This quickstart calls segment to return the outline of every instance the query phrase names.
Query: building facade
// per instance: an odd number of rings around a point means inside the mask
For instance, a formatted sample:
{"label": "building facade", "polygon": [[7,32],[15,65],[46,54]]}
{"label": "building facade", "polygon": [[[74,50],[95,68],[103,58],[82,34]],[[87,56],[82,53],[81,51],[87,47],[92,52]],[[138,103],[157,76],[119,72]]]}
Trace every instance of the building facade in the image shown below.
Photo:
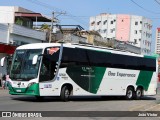
{"label": "building facade", "polygon": [[150,54],[151,50],[152,31],[152,22],[151,20],[141,16],[130,15],[120,14],[115,15],[113,14],[108,14],[104,13],[97,16],[91,17],[90,18],[90,30],[94,30],[100,33],[103,38],[106,39],[115,39],[117,40],[126,42],[131,44],[137,47],[140,47],[141,51],[141,54]]}
{"label": "building facade", "polygon": [[156,49],[155,50],[157,51],[154,51],[158,54],[160,54],[160,28],[157,28],[156,31]]}
{"label": "building facade", "polygon": [[[0,6],[0,59],[3,57],[8,56],[14,53],[16,47],[24,44],[33,43],[38,43],[45,42],[46,40],[46,32],[41,31],[33,29],[33,23],[44,22],[50,22],[51,20],[45,17],[39,13],[36,13],[34,12],[21,7],[9,6]],[[0,67],[0,79],[3,74],[6,74],[6,65],[3,66],[5,67]]]}
{"label": "building facade", "polygon": [[[159,55],[160,55],[160,28],[157,28],[156,31],[156,36],[155,49],[155,53]],[[160,73],[160,58],[159,56],[158,63],[158,73]],[[160,80],[160,76],[159,74],[159,78]]]}

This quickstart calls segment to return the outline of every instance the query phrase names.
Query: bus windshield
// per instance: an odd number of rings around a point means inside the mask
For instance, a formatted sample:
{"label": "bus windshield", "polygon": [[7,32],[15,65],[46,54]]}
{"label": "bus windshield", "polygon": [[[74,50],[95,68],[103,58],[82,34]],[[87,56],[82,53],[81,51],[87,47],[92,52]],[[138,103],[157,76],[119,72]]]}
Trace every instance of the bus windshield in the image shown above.
{"label": "bus windshield", "polygon": [[39,55],[42,54],[42,49],[26,49],[24,50],[16,50],[15,54],[14,55],[11,67],[10,74],[10,78],[13,80],[17,80],[28,81],[28,80],[36,78],[38,74],[39,66],[41,58],[42,57],[38,57],[38,60],[36,65],[32,65],[32,60],[35,55]]}

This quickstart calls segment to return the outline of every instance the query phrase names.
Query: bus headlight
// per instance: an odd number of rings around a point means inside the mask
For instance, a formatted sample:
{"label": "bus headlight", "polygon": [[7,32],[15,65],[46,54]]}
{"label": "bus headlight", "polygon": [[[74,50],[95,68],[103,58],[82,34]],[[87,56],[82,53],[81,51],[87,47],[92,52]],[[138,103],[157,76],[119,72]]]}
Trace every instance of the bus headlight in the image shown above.
{"label": "bus headlight", "polygon": [[36,83],[34,82],[32,82],[28,84],[28,88],[29,87],[34,84]]}

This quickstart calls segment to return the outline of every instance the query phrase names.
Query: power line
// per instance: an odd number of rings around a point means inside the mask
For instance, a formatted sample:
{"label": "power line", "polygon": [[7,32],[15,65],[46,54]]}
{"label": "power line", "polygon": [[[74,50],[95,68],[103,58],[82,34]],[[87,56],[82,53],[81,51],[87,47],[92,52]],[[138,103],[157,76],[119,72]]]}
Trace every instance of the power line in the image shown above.
{"label": "power line", "polygon": [[62,11],[60,9],[49,5],[40,1],[36,0],[26,0],[37,5],[39,5],[45,7],[47,9],[57,11]]}
{"label": "power line", "polygon": [[[44,7],[50,10],[59,11],[65,11],[60,9],[47,4],[37,0],[28,0],[28,1],[33,3]],[[76,21],[82,24],[82,25],[86,25],[85,26],[89,24],[87,23],[86,22],[79,19],[80,18],[75,18],[77,17],[73,15],[68,12],[66,13],[68,13],[67,16]]]}
{"label": "power line", "polygon": [[[75,17],[75,18],[83,18],[83,19],[89,19],[90,17],[96,17],[96,16],[74,16],[72,15],[73,16],[65,15],[65,14],[61,14],[61,16],[60,17],[63,16],[64,18],[63,19],[70,19],[70,17],[73,17],[74,18]],[[0,10],[0,12],[4,12],[4,13],[10,13],[15,11],[8,11],[8,10]],[[160,18],[157,17],[152,17],[148,19],[160,19]],[[118,19],[130,19],[130,18],[123,18],[123,17],[118,17]],[[52,15],[52,14],[47,14],[46,12],[45,14],[42,15]],[[113,19],[114,17],[106,17],[111,19]],[[132,18],[132,19],[139,19],[139,18]],[[143,16],[142,16],[143,17]],[[116,18],[117,19],[117,18]]]}
{"label": "power line", "polygon": [[147,12],[154,14],[160,14],[159,12],[157,12],[151,11],[141,6],[133,0],[130,1],[140,8]]}
{"label": "power line", "polygon": [[160,1],[156,0],[153,0],[159,5],[160,5]]}

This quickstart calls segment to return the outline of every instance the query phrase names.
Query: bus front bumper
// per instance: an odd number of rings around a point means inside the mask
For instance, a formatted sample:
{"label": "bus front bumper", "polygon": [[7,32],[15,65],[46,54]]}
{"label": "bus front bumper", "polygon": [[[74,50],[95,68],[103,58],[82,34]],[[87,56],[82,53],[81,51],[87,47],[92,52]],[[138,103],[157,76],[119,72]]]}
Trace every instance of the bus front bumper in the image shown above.
{"label": "bus front bumper", "polygon": [[37,84],[30,85],[32,86],[25,88],[17,88],[13,87],[9,84],[8,86],[9,90],[9,94],[14,95],[28,95],[39,96],[40,95],[39,92],[39,84],[35,83]]}

